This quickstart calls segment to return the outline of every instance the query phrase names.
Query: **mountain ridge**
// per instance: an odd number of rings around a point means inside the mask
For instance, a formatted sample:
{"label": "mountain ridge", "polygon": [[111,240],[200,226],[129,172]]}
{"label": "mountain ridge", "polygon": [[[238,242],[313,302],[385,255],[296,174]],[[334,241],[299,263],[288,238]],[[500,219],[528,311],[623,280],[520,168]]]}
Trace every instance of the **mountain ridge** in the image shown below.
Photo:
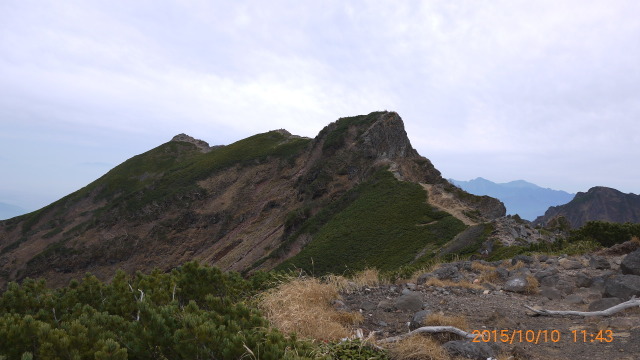
{"label": "mountain ridge", "polygon": [[545,225],[550,221],[557,217],[562,216],[567,219],[572,228],[576,228],[580,227],[589,221],[602,221],[618,223],[623,223],[627,222],[636,223],[640,223],[640,196],[633,193],[624,193],[618,190],[612,188],[601,186],[596,186],[591,188],[586,192],[578,192],[573,200],[566,204],[558,206],[551,207],[541,216],[534,221],[534,224]]}
{"label": "mountain ridge", "polygon": [[[309,258],[296,257],[310,242],[322,239],[333,241],[328,228],[347,231],[354,224],[340,220],[340,213],[358,210],[377,212],[381,222],[410,202],[430,221],[424,224],[391,224],[384,229],[394,229],[396,225],[417,229],[421,243],[412,246],[431,246],[428,233],[441,233],[441,242],[451,239],[460,228],[461,221],[445,211],[434,213],[409,198],[391,196],[378,203],[368,202],[391,188],[410,192],[420,191],[428,202],[420,183],[436,185],[460,200],[469,213],[480,222],[504,215],[504,205],[495,199],[472,195],[450,185],[428,159],[420,156],[410,143],[398,113],[385,111],[340,119],[328,125],[313,139],[296,136],[280,130],[255,135],[228,145],[213,147],[187,135],[181,136],[122,163],[94,182],[38,211],[0,223],[0,285],[27,277],[46,277],[52,285],[62,285],[88,271],[103,279],[109,278],[118,267],[130,272],[158,268],[166,270],[194,259],[228,270],[249,271],[272,268],[288,259],[309,270]],[[370,234],[369,241],[384,252],[395,253],[401,246],[393,243],[393,232]],[[368,257],[365,250],[351,254],[350,260],[363,266],[380,259]],[[393,261],[394,266],[416,262],[413,255],[406,253]],[[331,272],[344,264],[332,263],[331,256],[324,251],[321,255]],[[354,233],[353,239],[361,237],[362,233]]]}
{"label": "mountain ridge", "polygon": [[543,188],[535,184],[522,180],[516,180],[505,183],[496,183],[480,177],[467,181],[461,181],[452,179],[448,180],[455,185],[460,187],[464,190],[477,195],[486,195],[500,199],[505,205],[509,214],[513,215],[517,214],[523,218],[532,221],[545,212],[551,206],[561,205],[566,203],[573,199],[574,195],[561,190],[556,190],[548,188]]}

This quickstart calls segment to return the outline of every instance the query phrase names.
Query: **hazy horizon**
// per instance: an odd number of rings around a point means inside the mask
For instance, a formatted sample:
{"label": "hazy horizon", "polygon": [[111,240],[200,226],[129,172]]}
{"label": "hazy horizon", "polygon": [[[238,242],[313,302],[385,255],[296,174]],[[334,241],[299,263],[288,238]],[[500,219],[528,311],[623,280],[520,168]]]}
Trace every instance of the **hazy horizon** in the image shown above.
{"label": "hazy horizon", "polygon": [[540,186],[574,193],[595,186],[608,186],[626,193],[639,193],[640,133],[637,120],[640,116],[640,19],[640,3],[635,1],[471,1],[344,2],[248,1],[226,2],[169,1],[143,2],[113,1],[41,1],[37,3],[8,0],[0,2],[0,166],[6,170],[0,178],[0,202],[36,210],[84,186],[124,161],[170,140],[175,135],[183,132],[214,145],[231,143],[258,133],[283,128],[297,135],[314,137],[325,125],[340,118],[382,110],[397,111],[403,119],[410,141],[420,154],[430,159],[445,178],[472,179],[480,176],[498,183],[521,178]]}

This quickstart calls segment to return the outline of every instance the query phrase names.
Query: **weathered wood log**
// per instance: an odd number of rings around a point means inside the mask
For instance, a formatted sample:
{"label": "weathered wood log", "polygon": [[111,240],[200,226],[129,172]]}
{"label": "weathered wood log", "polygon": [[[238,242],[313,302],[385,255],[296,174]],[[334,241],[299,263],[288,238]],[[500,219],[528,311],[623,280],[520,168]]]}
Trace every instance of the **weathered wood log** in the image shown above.
{"label": "weathered wood log", "polygon": [[424,326],[426,327],[421,327],[414,330],[405,334],[400,335],[383,339],[376,341],[379,343],[385,343],[396,342],[408,337],[421,333],[452,333],[460,336],[466,338],[471,339],[477,337],[474,335],[458,328],[451,326]]}
{"label": "weathered wood log", "polygon": [[536,309],[526,305],[523,306],[537,314],[535,316],[581,316],[585,317],[600,316],[609,316],[629,308],[636,307],[640,307],[640,299],[636,299],[634,295],[630,300],[601,311],[584,312],[582,311],[564,311],[556,310]]}

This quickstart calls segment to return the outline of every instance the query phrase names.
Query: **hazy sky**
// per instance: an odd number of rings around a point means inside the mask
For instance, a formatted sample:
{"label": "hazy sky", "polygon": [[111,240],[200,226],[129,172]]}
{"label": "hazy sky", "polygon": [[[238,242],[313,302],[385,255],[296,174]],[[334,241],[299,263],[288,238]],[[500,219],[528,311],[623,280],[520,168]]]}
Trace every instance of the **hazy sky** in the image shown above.
{"label": "hazy sky", "polygon": [[524,179],[542,186],[571,192],[584,191],[598,184],[640,194],[640,1],[529,0],[411,1],[59,1],[1,0],[0,11],[0,201],[34,210],[82,187],[125,160],[161,144],[183,132],[213,144],[229,144],[247,136],[280,128],[311,137],[340,117],[391,109],[400,113],[414,147],[447,177],[465,181],[480,176],[497,182]]}

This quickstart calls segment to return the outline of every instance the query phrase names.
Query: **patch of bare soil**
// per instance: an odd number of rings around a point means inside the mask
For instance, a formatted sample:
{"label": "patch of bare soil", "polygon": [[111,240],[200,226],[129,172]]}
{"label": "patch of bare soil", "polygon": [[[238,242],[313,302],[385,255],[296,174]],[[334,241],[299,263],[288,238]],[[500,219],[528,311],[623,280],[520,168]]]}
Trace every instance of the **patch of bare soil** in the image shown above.
{"label": "patch of bare soil", "polygon": [[470,226],[479,224],[464,214],[465,211],[472,210],[452,194],[444,190],[436,185],[421,183],[422,186],[428,194],[428,203],[440,210],[448,212],[460,220],[465,224]]}
{"label": "patch of bare soil", "polygon": [[[354,292],[342,294],[342,301],[338,304],[344,311],[360,311],[364,317],[364,322],[358,326],[363,330],[365,337],[373,332],[377,340],[409,332],[412,327],[427,325],[421,315],[433,314],[465,318],[467,323],[465,331],[479,334],[478,342],[486,341],[497,350],[498,359],[592,359],[627,360],[640,358],[640,310],[629,309],[607,317],[566,317],[536,316],[523,305],[550,310],[568,310],[589,311],[589,306],[603,298],[603,281],[619,273],[619,264],[622,257],[606,257],[598,263],[591,261],[589,255],[572,258],[552,257],[530,258],[531,263],[516,263],[459,262],[442,266],[453,269],[449,274],[459,283],[455,285],[452,280],[430,281],[431,275],[423,277],[424,284],[402,283],[366,287]],[[533,294],[507,291],[506,280],[518,276],[541,279],[540,284],[533,280]],[[482,283],[489,270],[508,275],[501,281],[494,277],[492,283]],[[415,316],[420,323],[411,324]]]}

